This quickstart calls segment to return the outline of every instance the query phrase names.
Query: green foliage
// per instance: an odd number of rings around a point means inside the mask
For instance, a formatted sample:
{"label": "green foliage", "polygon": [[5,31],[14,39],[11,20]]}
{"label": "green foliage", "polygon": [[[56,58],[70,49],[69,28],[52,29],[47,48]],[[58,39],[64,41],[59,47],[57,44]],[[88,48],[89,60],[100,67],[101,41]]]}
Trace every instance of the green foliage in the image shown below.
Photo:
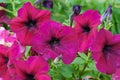
{"label": "green foliage", "polygon": [[61,61],[57,62],[59,63],[57,64],[52,63],[53,61],[51,63],[53,64],[49,66],[51,66],[49,73],[53,80],[74,80],[80,76],[81,76],[82,79],[89,76],[94,79],[99,80],[111,80],[111,75],[106,75],[102,73],[101,73],[96,69],[95,62],[90,58],[88,65],[87,64],[86,68],[82,74],[81,73],[83,70],[83,68],[86,63],[88,56],[83,53],[78,54],[78,57],[75,58],[75,59],[71,64],[67,65],[63,64],[63,62]]}

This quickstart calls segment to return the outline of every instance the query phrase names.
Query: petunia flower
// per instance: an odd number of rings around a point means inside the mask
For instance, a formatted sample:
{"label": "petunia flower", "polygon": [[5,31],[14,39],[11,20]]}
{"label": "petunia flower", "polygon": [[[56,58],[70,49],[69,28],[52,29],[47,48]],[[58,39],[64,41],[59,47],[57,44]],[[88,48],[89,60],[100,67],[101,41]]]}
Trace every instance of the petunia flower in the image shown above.
{"label": "petunia flower", "polygon": [[20,47],[16,41],[11,47],[3,46],[5,45],[0,45],[0,77],[5,78],[2,80],[6,80],[10,77],[15,74],[14,71],[15,73],[14,64],[14,60],[19,59],[21,58],[23,53],[24,53],[25,49],[23,48],[21,48],[21,45]]}
{"label": "petunia flower", "polygon": [[6,46],[0,45],[0,77],[4,77],[7,73],[7,68],[8,70],[7,65],[9,60],[8,55],[8,49],[10,49]]}
{"label": "petunia flower", "polygon": [[18,16],[16,18],[12,19],[11,23],[10,21],[10,26],[12,30],[12,31],[16,33],[18,39],[22,45],[30,45],[30,43],[32,38],[37,32],[39,28],[42,23],[48,20],[50,20],[50,12],[47,10],[39,10],[33,6],[32,6],[30,2],[28,2],[24,4],[22,8],[20,8],[18,12]]}
{"label": "petunia flower", "polygon": [[10,31],[5,29],[4,27],[0,27],[0,44],[4,45],[5,46],[11,47],[14,42],[17,41],[16,34],[14,33],[10,33]]}
{"label": "petunia flower", "polygon": [[49,65],[48,64],[42,57],[38,56],[31,56],[33,57],[29,57],[26,61],[22,60],[18,60],[15,62],[16,72],[18,77],[19,78],[15,80],[51,80],[50,76],[47,74],[47,73],[49,69]]}
{"label": "petunia flower", "polygon": [[54,21],[50,21],[45,23],[44,23],[39,30],[40,33],[35,36],[32,41],[32,47],[37,53],[41,55],[46,59],[54,59],[59,56],[62,55],[62,59],[64,63],[68,64],[72,62],[76,56],[77,50],[77,37],[74,31],[71,27],[63,26],[61,24]]}
{"label": "petunia flower", "polygon": [[118,34],[113,35],[111,32],[102,28],[97,34],[96,36],[97,36],[95,40],[90,49],[92,53],[92,57],[96,63],[96,66],[99,71],[107,74],[111,74],[115,73],[117,67],[120,67],[120,35]]}
{"label": "petunia flower", "polygon": [[79,41],[79,49],[77,49],[81,52],[88,50],[88,49],[90,46],[93,40],[97,30],[97,27],[100,23],[100,13],[99,15],[98,11],[94,10],[88,10],[83,13],[79,15],[74,18],[75,24],[74,28],[78,35]]}
{"label": "petunia flower", "polygon": [[112,80],[120,80],[120,68],[118,68],[114,74],[112,76]]}

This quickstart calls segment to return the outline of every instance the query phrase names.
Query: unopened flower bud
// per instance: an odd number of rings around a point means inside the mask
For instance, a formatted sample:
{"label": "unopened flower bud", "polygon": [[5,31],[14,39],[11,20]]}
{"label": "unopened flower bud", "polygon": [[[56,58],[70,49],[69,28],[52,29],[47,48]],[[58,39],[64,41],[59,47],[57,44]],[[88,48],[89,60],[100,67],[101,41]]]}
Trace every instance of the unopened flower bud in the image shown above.
{"label": "unopened flower bud", "polygon": [[111,20],[112,12],[112,6],[110,4],[108,7],[101,17],[100,21],[101,20],[102,23],[106,18],[107,20],[107,22]]}
{"label": "unopened flower bud", "polygon": [[51,0],[46,0],[43,2],[43,6],[50,9],[53,8],[53,1]]}
{"label": "unopened flower bud", "polygon": [[70,26],[72,26],[73,20],[74,17],[78,15],[79,15],[80,11],[81,13],[81,8],[83,8],[79,5],[74,5],[73,7],[73,11],[71,15],[70,16]]}
{"label": "unopened flower bud", "polygon": [[34,4],[37,5],[41,4],[45,7],[51,9],[49,8],[53,8],[53,1],[51,0],[36,0]]}
{"label": "unopened flower bud", "polygon": [[81,10],[81,6],[79,5],[74,5],[73,8],[73,12],[75,15],[79,15],[79,14]]}

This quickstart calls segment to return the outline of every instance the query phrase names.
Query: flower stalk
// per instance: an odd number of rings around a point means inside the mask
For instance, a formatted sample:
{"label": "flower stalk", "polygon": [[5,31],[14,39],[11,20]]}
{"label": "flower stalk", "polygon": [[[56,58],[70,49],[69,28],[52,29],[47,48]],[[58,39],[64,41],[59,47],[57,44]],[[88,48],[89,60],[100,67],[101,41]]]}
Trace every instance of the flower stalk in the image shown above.
{"label": "flower stalk", "polygon": [[13,11],[10,10],[0,6],[0,10],[3,10],[9,13],[13,14]]}
{"label": "flower stalk", "polygon": [[81,80],[81,77],[88,65],[90,61],[91,57],[91,52],[88,52],[88,54],[87,61],[86,61],[82,70],[83,71],[80,71],[79,75],[79,79]]}

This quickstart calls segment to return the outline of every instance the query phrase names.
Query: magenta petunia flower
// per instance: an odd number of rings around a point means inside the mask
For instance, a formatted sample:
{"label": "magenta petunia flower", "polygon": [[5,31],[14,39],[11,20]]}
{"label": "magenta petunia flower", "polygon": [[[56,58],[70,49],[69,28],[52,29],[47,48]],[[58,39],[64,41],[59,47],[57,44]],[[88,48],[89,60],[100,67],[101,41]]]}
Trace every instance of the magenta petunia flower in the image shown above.
{"label": "magenta petunia flower", "polygon": [[112,76],[112,80],[120,80],[120,68],[118,68],[114,74]]}
{"label": "magenta petunia flower", "polygon": [[32,46],[35,51],[39,54],[41,55],[46,59],[55,59],[57,57],[62,55],[62,59],[64,63],[68,64],[72,62],[76,56],[77,50],[77,39],[76,39],[77,37],[74,31],[71,27],[63,26],[61,24],[54,21],[51,21],[47,22],[41,26],[41,28],[39,30],[40,33],[35,36],[32,41]]}
{"label": "magenta petunia flower", "polygon": [[51,80],[50,76],[47,74],[47,73],[49,69],[49,65],[48,64],[42,57],[38,56],[31,56],[33,57],[29,57],[26,61],[22,60],[18,60],[15,62],[15,66],[18,79],[15,80]]}
{"label": "magenta petunia flower", "polygon": [[0,77],[4,77],[7,73],[7,68],[8,70],[7,65],[9,60],[8,55],[8,50],[9,48],[2,45],[0,45]]}
{"label": "magenta petunia flower", "polygon": [[32,6],[30,2],[26,2],[28,3],[25,3],[21,9],[19,9],[18,14],[19,15],[10,22],[10,26],[13,32],[15,32],[19,41],[20,41],[22,45],[30,45],[31,40],[32,38],[37,32],[39,28],[42,23],[48,20],[50,20],[50,12],[47,10],[39,10],[37,9],[33,6]]}
{"label": "magenta petunia flower", "polygon": [[10,33],[9,30],[5,30],[5,28],[4,27],[0,27],[0,44],[4,45],[5,46],[11,47],[14,42],[17,41],[16,34],[14,33]]}
{"label": "magenta petunia flower", "polygon": [[88,49],[90,46],[93,40],[97,30],[97,27],[100,23],[100,13],[99,15],[98,11],[94,10],[88,10],[84,12],[84,13],[79,15],[74,18],[75,23],[75,27],[74,28],[78,34],[79,42],[79,51],[82,52],[88,50]]}
{"label": "magenta petunia flower", "polygon": [[90,49],[92,53],[92,58],[95,60],[97,69],[102,72],[108,74],[116,73],[115,72],[117,67],[120,67],[120,36],[119,34],[111,35],[113,34],[109,31],[102,28],[97,34],[97,36],[95,40]]}
{"label": "magenta petunia flower", "polygon": [[15,71],[14,66],[14,60],[18,59],[22,57],[22,53],[23,53],[25,49],[23,51],[20,46],[15,42],[11,47],[3,46],[5,45],[0,45],[0,77],[4,78],[4,80],[6,80],[11,76],[13,75]]}

